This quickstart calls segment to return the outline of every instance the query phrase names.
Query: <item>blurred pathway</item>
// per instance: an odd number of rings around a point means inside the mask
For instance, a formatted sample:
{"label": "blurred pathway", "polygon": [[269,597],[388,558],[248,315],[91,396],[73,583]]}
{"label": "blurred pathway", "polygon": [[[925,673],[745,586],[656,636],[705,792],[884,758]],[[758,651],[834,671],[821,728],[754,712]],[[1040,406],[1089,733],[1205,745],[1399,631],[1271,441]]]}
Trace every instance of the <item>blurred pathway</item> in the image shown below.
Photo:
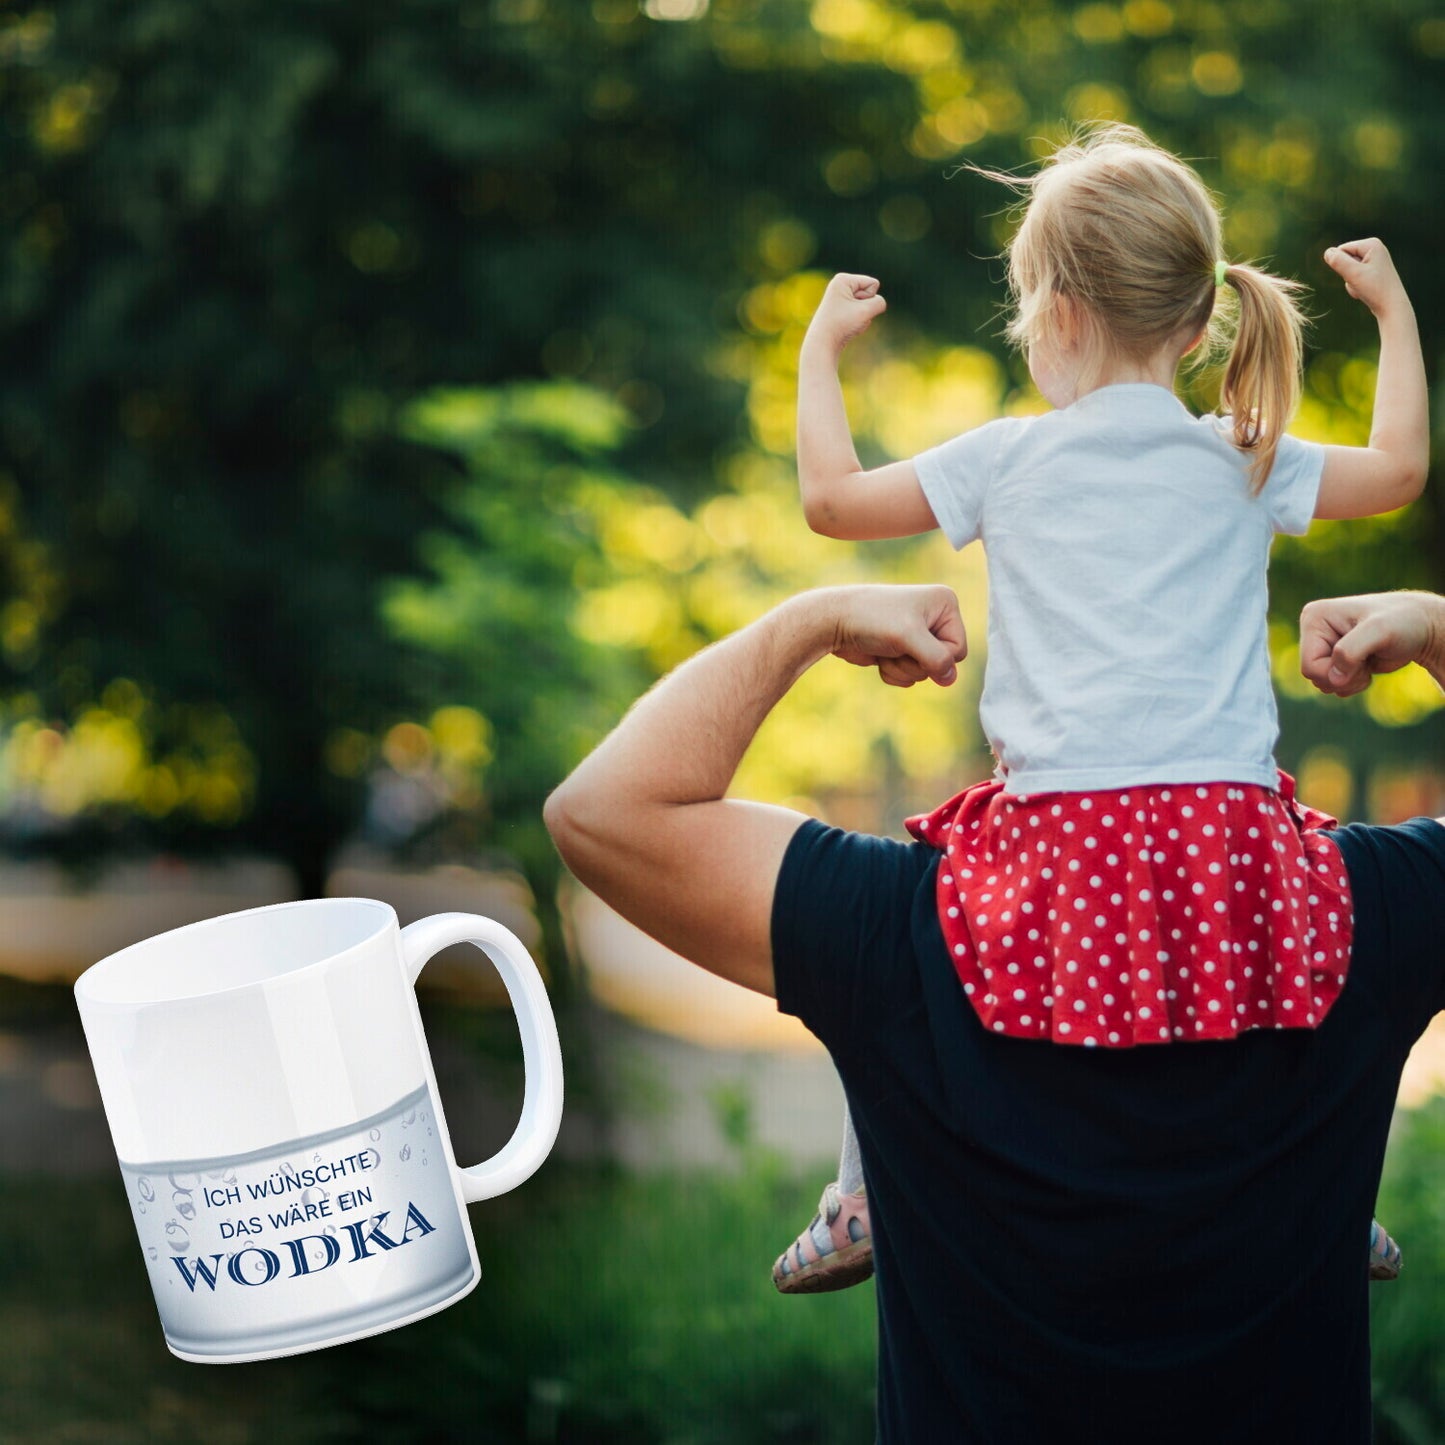
{"label": "blurred pathway", "polygon": [[[575,1161],[611,1158],[634,1169],[728,1166],[738,1158],[723,1129],[725,1115],[746,1116],[750,1139],[793,1158],[801,1170],[822,1169],[836,1156],[842,1113],[842,1093],[827,1054],[706,1048],[650,1030],[598,1007],[570,1025],[585,1031],[595,1059],[591,1101],[581,1067],[576,1070],[557,1150],[558,1157]],[[0,1169],[8,1174],[68,1176],[109,1173],[117,1168],[78,1019],[58,1017],[62,1009],[48,1006],[40,1024],[0,1026]],[[457,1157],[465,1164],[489,1155],[508,1139],[520,1109],[520,1065],[487,1058],[447,1029],[448,1010],[424,1002],[434,1066]],[[1445,1088],[1445,1019],[1439,1017],[1407,1064],[1400,1102],[1413,1107]]]}
{"label": "blurred pathway", "polygon": [[[570,1098],[557,1148],[559,1157],[578,1161],[609,1156],[633,1168],[725,1166],[737,1159],[720,1120],[730,1111],[749,1114],[751,1138],[814,1165],[836,1155],[841,1118],[842,1094],[826,1055],[707,1049],[644,1028],[594,1008],[582,1022],[596,1051],[596,1104]],[[40,1023],[0,1026],[0,1170],[12,1175],[103,1175],[117,1169],[79,1021],[61,1016],[65,999],[53,996]],[[520,1067],[484,1058],[447,1030],[445,1012],[430,1004],[428,1032],[440,1091],[458,1159],[468,1163],[495,1151],[509,1137],[520,1107]]]}
{"label": "blurred pathway", "polygon": [[[700,972],[631,927],[580,889],[566,910],[597,1000],[563,1023],[571,1084],[557,1154],[573,1160],[612,1158],[633,1168],[727,1166],[738,1157],[724,1130],[786,1153],[810,1167],[836,1152],[842,1112],[842,1093],[827,1057],[796,1021],[780,1016],[770,1001]],[[90,961],[113,949],[188,920],[292,897],[290,879],[275,865],[257,862],[213,868],[162,860],[111,869],[101,888],[79,893],[53,865],[0,863],[0,969],[31,984],[0,980],[0,1170],[16,1175],[106,1174],[117,1167],[69,984]],[[520,1063],[465,1042],[472,1014],[505,998],[494,969],[477,950],[461,946],[441,954],[422,976],[422,1005],[439,1086],[458,1160],[469,1163],[495,1152],[509,1137],[521,1106]],[[364,855],[351,855],[328,880],[330,894],[379,897],[394,903],[402,922],[452,908],[498,918],[535,949],[538,931],[526,883],[512,873],[451,867],[408,874]]]}

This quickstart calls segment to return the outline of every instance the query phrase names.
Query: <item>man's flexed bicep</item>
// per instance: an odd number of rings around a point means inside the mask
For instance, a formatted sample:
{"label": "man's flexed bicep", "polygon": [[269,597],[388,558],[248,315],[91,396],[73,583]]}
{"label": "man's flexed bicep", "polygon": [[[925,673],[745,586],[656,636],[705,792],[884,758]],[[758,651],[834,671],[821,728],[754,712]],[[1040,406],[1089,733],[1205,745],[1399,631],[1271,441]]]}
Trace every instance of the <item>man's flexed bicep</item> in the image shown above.
{"label": "man's flexed bicep", "polygon": [[967,649],[955,596],[945,587],[854,587],[827,589],[794,598],[747,628],[698,654],[651,690],[548,800],[544,816],[561,855],[576,876],[627,919],[687,959],[758,992],[775,994],[770,931],[775,887],[785,851],[805,817],[788,809],[725,798],[738,764],[765,717],[804,671],[830,653],[861,666],[877,666],[885,681],[903,687],[928,678],[947,686]]}

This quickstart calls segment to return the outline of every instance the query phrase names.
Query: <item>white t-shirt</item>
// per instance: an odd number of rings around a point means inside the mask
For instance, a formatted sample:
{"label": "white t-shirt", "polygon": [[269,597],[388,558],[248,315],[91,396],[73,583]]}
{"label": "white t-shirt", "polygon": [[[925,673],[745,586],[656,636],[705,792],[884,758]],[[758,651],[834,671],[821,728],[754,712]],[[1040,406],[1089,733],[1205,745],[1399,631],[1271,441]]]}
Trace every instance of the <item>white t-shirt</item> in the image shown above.
{"label": "white t-shirt", "polygon": [[1249,456],[1232,446],[1228,420],[1192,416],[1172,392],[1151,383],[1100,387],[1061,411],[989,423],[916,457],[915,469],[938,523],[956,549],[982,538],[989,564],[989,648],[980,713],[1010,794],[1121,788],[1145,783],[1222,781],[1277,785],[1273,750],[1279,729],[1266,644],[1267,556],[1275,533],[1304,534],[1314,512],[1324,458],[1324,447],[1284,435],[1263,493],[1249,495]]}

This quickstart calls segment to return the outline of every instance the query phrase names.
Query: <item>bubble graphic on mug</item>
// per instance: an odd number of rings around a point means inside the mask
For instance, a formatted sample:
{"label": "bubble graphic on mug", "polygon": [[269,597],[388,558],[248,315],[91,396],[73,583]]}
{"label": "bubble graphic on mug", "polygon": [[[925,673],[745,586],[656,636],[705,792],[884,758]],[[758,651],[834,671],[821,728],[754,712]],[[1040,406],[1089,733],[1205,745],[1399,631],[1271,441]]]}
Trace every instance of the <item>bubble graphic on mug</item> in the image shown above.
{"label": "bubble graphic on mug", "polygon": [[417,1111],[414,1107],[406,1113],[401,1122],[404,1129],[415,1123],[417,1116]]}
{"label": "bubble graphic on mug", "polygon": [[381,1136],[381,1130],[378,1128],[372,1128],[369,1133],[369,1138],[374,1142],[380,1141]]}
{"label": "bubble graphic on mug", "polygon": [[373,1169],[379,1167],[381,1162],[381,1156],[379,1151],[373,1147],[369,1147],[361,1151],[361,1157],[369,1161],[363,1167],[367,1169]]}
{"label": "bubble graphic on mug", "polygon": [[186,1193],[192,1193],[201,1185],[201,1176],[199,1172],[182,1172],[169,1173],[168,1177],[174,1189]]}
{"label": "bubble graphic on mug", "polygon": [[402,1147],[398,1156],[401,1162],[405,1162],[409,1160],[411,1156],[411,1146],[408,1144]]}
{"label": "bubble graphic on mug", "polygon": [[300,1196],[302,1204],[308,1208],[319,1206],[322,1202],[330,1198],[329,1192],[318,1186],[305,1189]]}
{"label": "bubble graphic on mug", "polygon": [[196,1205],[188,1192],[177,1190],[173,1196],[173,1204],[181,1218],[192,1222],[196,1216]]}
{"label": "bubble graphic on mug", "polygon": [[158,1253],[156,1247],[152,1245],[147,1247],[147,1253],[149,1258],[154,1262],[158,1257]]}
{"label": "bubble graphic on mug", "polygon": [[140,1176],[137,1181],[137,1192],[141,1199],[147,1202],[152,1202],[155,1198],[155,1192],[151,1179],[146,1176]]}
{"label": "bubble graphic on mug", "polygon": [[165,1227],[166,1240],[169,1248],[177,1254],[183,1254],[188,1250],[190,1243],[190,1237],[188,1231],[177,1221],[173,1219]]}

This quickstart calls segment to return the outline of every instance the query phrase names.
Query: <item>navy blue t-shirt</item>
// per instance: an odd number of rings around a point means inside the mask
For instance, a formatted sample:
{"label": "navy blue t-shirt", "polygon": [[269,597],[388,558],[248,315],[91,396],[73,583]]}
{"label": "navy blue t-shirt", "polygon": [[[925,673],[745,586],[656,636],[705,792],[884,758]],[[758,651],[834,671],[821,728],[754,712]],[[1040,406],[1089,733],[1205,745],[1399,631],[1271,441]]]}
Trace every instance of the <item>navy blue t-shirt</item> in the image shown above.
{"label": "navy blue t-shirt", "polygon": [[1335,833],[1351,877],[1357,919],[1346,988],[1318,1030],[1255,1031],[1230,1041],[1093,1050],[997,1036],[980,1026],[947,956],[935,913],[936,850],[805,823],[789,845],[777,884],[771,931],[779,1008],[801,1018],[828,1048],[839,1070],[861,1145],[874,1237],[879,1325],[878,1438],[887,1445],[1022,1445],[1365,1442],[1370,1439],[1367,1238],[1395,1096],[1407,1052],[1445,1001],[1445,826],[1423,818],[1395,827],[1348,826]]}

